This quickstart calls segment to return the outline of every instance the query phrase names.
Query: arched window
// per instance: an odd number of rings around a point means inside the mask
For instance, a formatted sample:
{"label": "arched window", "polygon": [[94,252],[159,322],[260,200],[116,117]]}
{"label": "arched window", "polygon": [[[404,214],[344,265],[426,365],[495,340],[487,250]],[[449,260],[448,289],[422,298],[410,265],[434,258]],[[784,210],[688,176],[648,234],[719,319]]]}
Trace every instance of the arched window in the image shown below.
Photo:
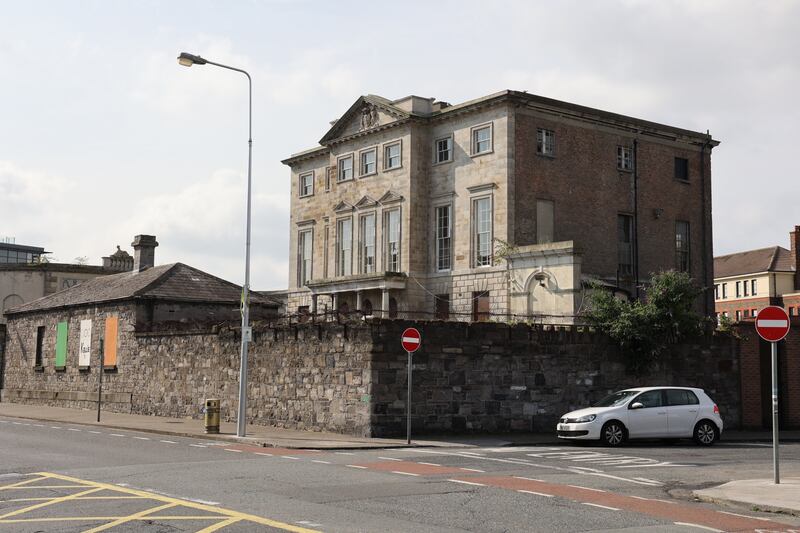
{"label": "arched window", "polygon": [[24,301],[22,297],[16,294],[11,294],[4,298],[2,302],[2,307],[0,307],[0,313],[11,308],[22,304]]}

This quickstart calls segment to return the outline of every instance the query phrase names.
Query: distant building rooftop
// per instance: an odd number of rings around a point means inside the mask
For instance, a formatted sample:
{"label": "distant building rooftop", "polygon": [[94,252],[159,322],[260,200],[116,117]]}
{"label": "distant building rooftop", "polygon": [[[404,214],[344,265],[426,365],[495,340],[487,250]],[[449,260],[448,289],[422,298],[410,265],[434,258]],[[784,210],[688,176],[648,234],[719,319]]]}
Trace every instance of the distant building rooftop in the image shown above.
{"label": "distant building rooftop", "polygon": [[41,255],[48,253],[44,248],[17,244],[10,242],[6,242],[11,239],[2,239],[0,242],[0,264],[5,264],[9,263],[16,264],[34,263],[38,262]]}

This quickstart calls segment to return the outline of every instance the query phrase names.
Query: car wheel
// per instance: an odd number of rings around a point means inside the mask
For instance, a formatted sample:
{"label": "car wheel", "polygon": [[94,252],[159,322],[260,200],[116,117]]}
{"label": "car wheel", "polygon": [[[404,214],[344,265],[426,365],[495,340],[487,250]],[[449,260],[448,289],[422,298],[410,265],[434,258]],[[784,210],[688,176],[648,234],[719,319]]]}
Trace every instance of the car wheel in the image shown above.
{"label": "car wheel", "polygon": [[715,424],[707,420],[702,420],[695,426],[694,433],[694,439],[697,444],[704,446],[712,446],[718,439],[718,430]]}
{"label": "car wheel", "polygon": [[607,422],[602,428],[600,440],[605,445],[611,447],[620,446],[626,440],[626,431],[624,427],[620,422],[614,421]]}

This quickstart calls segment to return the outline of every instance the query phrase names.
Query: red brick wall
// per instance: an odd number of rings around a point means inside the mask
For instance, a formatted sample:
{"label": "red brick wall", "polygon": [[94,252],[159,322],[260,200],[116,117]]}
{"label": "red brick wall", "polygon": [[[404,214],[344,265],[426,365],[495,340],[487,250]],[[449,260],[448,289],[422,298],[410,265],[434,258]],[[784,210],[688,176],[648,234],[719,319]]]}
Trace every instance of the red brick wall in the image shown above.
{"label": "red brick wall", "polygon": [[[742,428],[762,428],[762,400],[760,356],[760,340],[751,321],[740,324],[739,330],[742,336],[740,344],[742,414]],[[782,429],[800,429],[800,318],[791,320],[791,330],[780,348],[781,381],[782,385],[779,400],[779,409],[782,414]],[[764,397],[771,397],[771,391],[764,391]]]}
{"label": "red brick wall", "polygon": [[[526,110],[517,110],[515,131],[515,244],[524,245],[536,243],[536,199],[545,199],[555,201],[555,241],[574,240],[583,251],[583,269],[585,273],[612,280],[616,279],[618,264],[617,233],[617,215],[621,213],[634,214],[633,173],[617,170],[617,145],[633,147],[634,135],[558,119],[539,117]],[[708,267],[704,275],[703,264],[712,265],[710,155],[707,149],[702,162],[700,147],[687,144],[653,142],[643,135],[639,140],[637,157],[639,178],[638,212],[640,279],[647,280],[650,273],[675,267],[675,220],[690,221],[691,274],[704,286],[713,288],[713,269]],[[536,128],[555,130],[556,141],[555,158],[536,154]],[[674,179],[674,159],[677,155],[689,160],[689,182]],[[709,290],[703,311],[714,314],[713,295]],[[706,203],[702,199],[701,168],[705,173]],[[702,235],[705,217],[705,240]]]}

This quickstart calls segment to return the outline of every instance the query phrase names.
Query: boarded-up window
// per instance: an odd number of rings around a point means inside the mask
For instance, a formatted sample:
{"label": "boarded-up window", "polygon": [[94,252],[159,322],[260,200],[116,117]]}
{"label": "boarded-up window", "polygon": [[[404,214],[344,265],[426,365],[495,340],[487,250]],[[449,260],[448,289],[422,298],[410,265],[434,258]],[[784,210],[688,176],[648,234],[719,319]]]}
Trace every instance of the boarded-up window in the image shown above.
{"label": "boarded-up window", "polygon": [[490,318],[490,294],[487,290],[483,292],[473,292],[473,300],[472,321],[488,321]]}
{"label": "boarded-up window", "polygon": [[104,354],[104,367],[115,367],[117,364],[117,346],[118,318],[116,317],[110,317],[105,320]]}
{"label": "boarded-up window", "polygon": [[37,329],[36,349],[35,356],[35,366],[40,369],[43,365],[43,347],[45,332],[45,327],[40,325]]}
{"label": "boarded-up window", "polygon": [[66,322],[58,322],[57,327],[56,349],[55,356],[55,367],[58,369],[64,369],[66,366],[67,346],[68,330],[68,323]]}
{"label": "boarded-up window", "polygon": [[441,320],[449,320],[450,304],[450,294],[439,294],[435,296],[435,318]]}
{"label": "boarded-up window", "polygon": [[551,243],[554,239],[554,202],[549,200],[537,200],[536,209],[536,222],[537,244]]}

